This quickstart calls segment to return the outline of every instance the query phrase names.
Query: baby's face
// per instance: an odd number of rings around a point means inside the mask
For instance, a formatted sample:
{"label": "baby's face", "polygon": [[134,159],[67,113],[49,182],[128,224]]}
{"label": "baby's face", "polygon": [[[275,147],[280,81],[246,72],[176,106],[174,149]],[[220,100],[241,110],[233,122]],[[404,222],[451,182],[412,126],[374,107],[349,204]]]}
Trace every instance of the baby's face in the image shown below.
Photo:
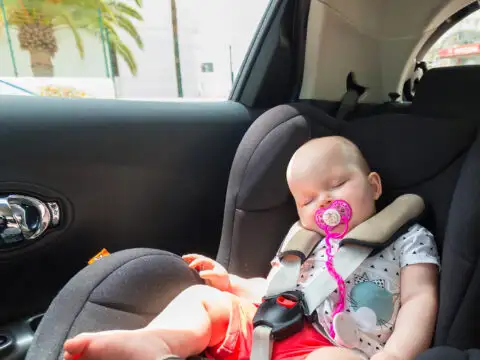
{"label": "baby's face", "polygon": [[357,164],[347,162],[343,156],[330,156],[319,161],[308,161],[302,166],[296,166],[287,176],[290,189],[295,199],[298,212],[301,223],[307,229],[323,233],[315,222],[314,216],[317,209],[327,207],[335,200],[344,200],[352,207],[352,218],[349,223],[349,230],[353,228],[375,214],[375,202],[381,194],[381,183],[379,175],[375,173],[366,174]]}

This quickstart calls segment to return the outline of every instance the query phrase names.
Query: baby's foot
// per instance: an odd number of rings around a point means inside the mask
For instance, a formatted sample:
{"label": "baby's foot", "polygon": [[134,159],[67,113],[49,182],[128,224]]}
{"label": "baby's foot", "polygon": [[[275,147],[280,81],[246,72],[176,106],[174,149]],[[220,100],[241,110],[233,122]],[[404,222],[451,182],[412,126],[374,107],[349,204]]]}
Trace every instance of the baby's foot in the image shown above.
{"label": "baby's foot", "polygon": [[64,360],[139,360],[155,360],[171,353],[167,345],[158,335],[154,334],[151,330],[141,329],[142,330],[123,331],[125,330],[113,331],[108,331],[96,333],[87,333],[81,334],[72,339],[66,341],[64,348]]}

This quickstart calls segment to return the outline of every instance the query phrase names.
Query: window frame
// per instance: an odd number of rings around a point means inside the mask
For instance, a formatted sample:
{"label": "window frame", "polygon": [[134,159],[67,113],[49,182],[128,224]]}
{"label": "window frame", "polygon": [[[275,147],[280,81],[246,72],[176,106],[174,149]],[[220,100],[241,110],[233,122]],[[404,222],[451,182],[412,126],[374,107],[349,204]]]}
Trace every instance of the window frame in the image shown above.
{"label": "window frame", "polygon": [[423,45],[420,49],[417,54],[416,59],[419,60],[423,59],[428,52],[433,46],[445,33],[464,19],[473,13],[480,10],[480,1],[474,1],[458,11],[445,20],[437,28]]}

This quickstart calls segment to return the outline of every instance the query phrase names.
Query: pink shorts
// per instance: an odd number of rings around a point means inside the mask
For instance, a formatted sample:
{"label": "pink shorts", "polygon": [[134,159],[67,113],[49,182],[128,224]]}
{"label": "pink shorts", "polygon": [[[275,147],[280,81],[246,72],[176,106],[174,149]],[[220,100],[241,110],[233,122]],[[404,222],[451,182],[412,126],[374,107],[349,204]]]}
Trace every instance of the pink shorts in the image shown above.
{"label": "pink shorts", "polygon": [[[243,307],[240,301],[233,301],[228,328],[224,341],[218,345],[207,349],[206,354],[208,358],[216,360],[249,360],[250,356],[253,336],[253,321],[254,312]],[[312,352],[322,347],[333,346],[330,341],[317,331],[313,327],[310,323],[305,322],[304,328],[299,332],[289,338],[279,341],[274,342],[272,354],[272,360],[281,360],[285,359],[296,360],[303,360]]]}

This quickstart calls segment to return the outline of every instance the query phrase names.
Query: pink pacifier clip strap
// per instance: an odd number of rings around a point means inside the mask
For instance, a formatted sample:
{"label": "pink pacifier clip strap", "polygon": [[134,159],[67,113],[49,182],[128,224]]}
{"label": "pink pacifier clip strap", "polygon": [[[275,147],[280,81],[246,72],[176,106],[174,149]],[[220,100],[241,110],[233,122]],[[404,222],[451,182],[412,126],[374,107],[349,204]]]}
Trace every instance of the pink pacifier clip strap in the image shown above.
{"label": "pink pacifier clip strap", "polygon": [[[327,233],[325,238],[326,246],[326,252],[327,256],[326,267],[330,275],[334,278],[337,283],[338,292],[339,298],[335,308],[332,315],[332,321],[336,314],[343,312],[345,305],[345,297],[346,293],[345,286],[345,282],[343,278],[338,274],[334,267],[333,263],[334,255],[332,254],[332,250],[331,239],[334,238],[330,233]],[[335,332],[333,326],[333,320],[329,329],[329,333],[332,338],[335,338]]]}
{"label": "pink pacifier clip strap", "polygon": [[[329,273],[335,280],[337,284],[338,294],[338,301],[332,314],[332,323],[329,328],[329,334],[334,340],[335,334],[333,323],[334,317],[345,309],[346,288],[344,279],[339,275],[334,266],[334,254],[332,254],[332,239],[338,240],[343,238],[348,231],[348,224],[352,214],[351,208],[348,203],[342,200],[335,200],[331,205],[326,208],[318,209],[315,214],[315,221],[320,228],[325,232],[326,253],[327,255],[326,268]],[[333,210],[334,215],[338,216],[336,223],[332,225],[326,222],[324,215],[331,215]],[[343,232],[333,232],[334,229],[343,223],[344,227]],[[330,214],[325,213],[330,212]]]}

